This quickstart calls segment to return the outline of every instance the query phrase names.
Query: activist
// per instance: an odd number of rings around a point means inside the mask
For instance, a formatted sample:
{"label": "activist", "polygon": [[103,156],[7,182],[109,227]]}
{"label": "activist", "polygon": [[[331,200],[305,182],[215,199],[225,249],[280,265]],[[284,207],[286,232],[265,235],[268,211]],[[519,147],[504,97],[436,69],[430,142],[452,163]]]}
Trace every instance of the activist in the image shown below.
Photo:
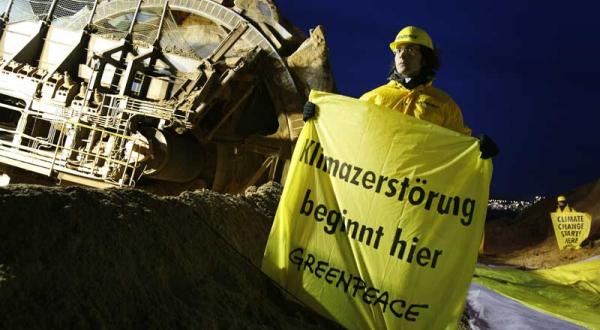
{"label": "activist", "polygon": [[560,195],[562,196],[558,196],[557,201],[558,205],[557,206],[556,212],[558,213],[571,212],[578,212],[567,203],[567,198],[566,200],[565,196]]}
{"label": "activist", "polygon": [[[394,64],[389,76],[388,83],[364,94],[359,99],[384,106],[466,135],[471,135],[471,129],[464,124],[463,118],[460,108],[448,94],[432,86],[432,81],[440,65],[439,55],[433,44],[429,35],[422,29],[412,26],[407,26],[400,31],[390,46],[395,55]],[[480,144],[481,158],[485,159],[493,157],[498,154],[499,149],[491,138],[482,134],[479,138]],[[315,116],[315,104],[308,102],[304,106],[303,116],[304,122]]]}

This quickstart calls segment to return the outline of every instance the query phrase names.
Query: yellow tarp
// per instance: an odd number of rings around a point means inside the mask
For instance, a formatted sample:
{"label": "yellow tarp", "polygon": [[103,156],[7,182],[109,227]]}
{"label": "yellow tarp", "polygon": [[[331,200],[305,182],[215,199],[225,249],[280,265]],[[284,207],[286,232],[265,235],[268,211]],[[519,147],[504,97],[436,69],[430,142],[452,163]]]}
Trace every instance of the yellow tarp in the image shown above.
{"label": "yellow tarp", "polygon": [[263,270],[305,304],[350,329],[435,329],[454,328],[461,313],[475,264],[486,212],[492,168],[491,161],[480,159],[479,143],[476,139],[397,112],[348,97],[314,91],[309,99],[318,105],[318,117],[306,124],[297,142],[290,169],[263,260]]}
{"label": "yellow tarp", "polygon": [[592,218],[590,214],[578,212],[553,212],[551,215],[553,226],[559,249],[571,248],[578,249],[580,248],[580,244],[588,237],[591,227]]}
{"label": "yellow tarp", "polygon": [[481,266],[476,267],[474,281],[512,299],[516,300],[532,308],[552,315],[590,329],[600,329],[600,259],[586,262],[577,263],[545,270],[524,271],[516,269],[497,269]]}

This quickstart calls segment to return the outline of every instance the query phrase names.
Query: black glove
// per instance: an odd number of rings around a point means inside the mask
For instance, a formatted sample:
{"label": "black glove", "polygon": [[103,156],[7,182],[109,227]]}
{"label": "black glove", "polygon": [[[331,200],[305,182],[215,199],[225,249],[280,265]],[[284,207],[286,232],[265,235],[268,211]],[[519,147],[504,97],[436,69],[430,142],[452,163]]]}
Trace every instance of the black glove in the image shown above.
{"label": "black glove", "polygon": [[479,156],[483,159],[487,159],[491,158],[495,156],[499,153],[499,149],[495,142],[488,136],[484,134],[483,134],[478,137],[478,138],[480,142],[480,146],[481,156]]}
{"label": "black glove", "polygon": [[314,117],[315,117],[316,113],[316,105],[313,103],[309,101],[308,101],[304,104],[303,111],[303,121],[305,122]]}

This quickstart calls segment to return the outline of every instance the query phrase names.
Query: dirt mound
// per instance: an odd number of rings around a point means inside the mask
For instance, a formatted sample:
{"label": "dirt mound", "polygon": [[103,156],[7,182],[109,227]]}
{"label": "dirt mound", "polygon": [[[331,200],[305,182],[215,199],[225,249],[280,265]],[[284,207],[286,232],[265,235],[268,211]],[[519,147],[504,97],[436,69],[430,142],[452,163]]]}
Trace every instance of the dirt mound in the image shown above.
{"label": "dirt mound", "polygon": [[0,309],[0,328],[297,328],[329,328],[335,325],[299,305],[289,302],[258,268],[281,190],[278,185],[270,184],[240,196],[221,195],[210,191],[190,192],[177,197],[159,197],[137,190],[110,190],[102,191],[77,187],[56,188],[19,185],[0,188]]}
{"label": "dirt mound", "polygon": [[[579,250],[558,250],[555,236],[549,214],[556,209],[556,196],[552,196],[533,205],[514,219],[496,220],[486,225],[485,245],[484,249],[485,255],[480,257],[480,262],[522,266],[528,268],[546,268],[582,260],[600,254],[600,244],[597,243]],[[597,241],[600,237],[600,180],[591,183],[565,193],[566,198],[577,211],[589,213],[592,215],[592,226],[590,234],[590,241]]]}

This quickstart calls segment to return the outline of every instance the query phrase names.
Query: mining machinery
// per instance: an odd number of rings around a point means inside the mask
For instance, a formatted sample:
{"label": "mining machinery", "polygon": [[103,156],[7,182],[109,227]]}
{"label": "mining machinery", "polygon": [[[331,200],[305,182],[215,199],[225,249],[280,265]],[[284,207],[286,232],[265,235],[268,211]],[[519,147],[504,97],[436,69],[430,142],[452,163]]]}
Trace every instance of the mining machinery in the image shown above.
{"label": "mining machinery", "polygon": [[183,0],[6,0],[0,22],[0,163],[4,171],[13,169],[52,178],[57,182],[98,187],[136,187],[166,192],[202,188],[234,193],[266,180],[283,180],[295,141],[302,127],[301,109],[310,89],[331,90],[333,85],[328,65],[322,31],[318,28],[307,38],[281,16],[271,0],[237,1]]}

